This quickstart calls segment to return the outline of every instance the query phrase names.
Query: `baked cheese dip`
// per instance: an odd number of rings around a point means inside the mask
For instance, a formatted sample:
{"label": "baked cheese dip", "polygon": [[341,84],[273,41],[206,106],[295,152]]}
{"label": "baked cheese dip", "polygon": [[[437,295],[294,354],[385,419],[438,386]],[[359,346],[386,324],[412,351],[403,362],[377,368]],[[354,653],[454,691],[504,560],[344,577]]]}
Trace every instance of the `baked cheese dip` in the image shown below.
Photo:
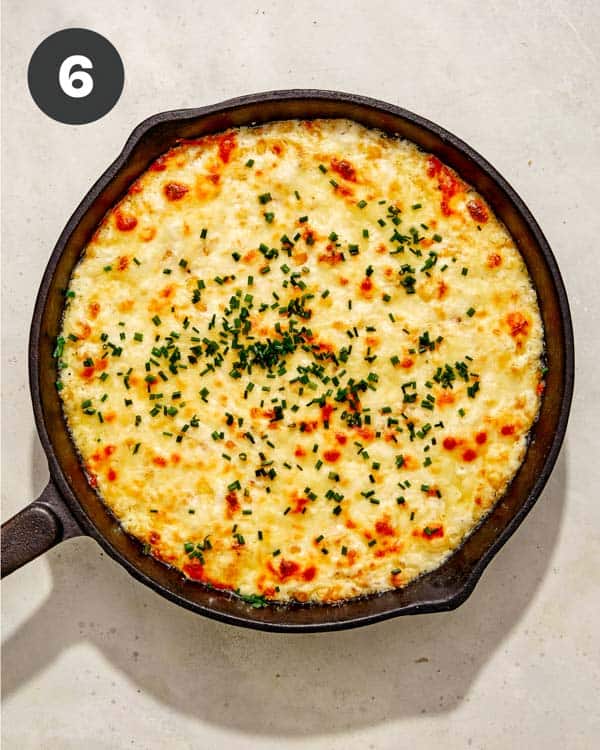
{"label": "baked cheese dip", "polygon": [[452,170],[411,143],[343,119],[274,122],[181,142],[155,161],[103,220],[75,268],[66,295],[63,326],[57,345],[58,385],[69,429],[91,483],[126,531],[142,542],[145,551],[197,582],[234,592],[258,607],[269,601],[332,602],[400,587],[440,565],[499,499],[521,464],[544,386],[543,331],[534,289],[515,243],[485,201]]}

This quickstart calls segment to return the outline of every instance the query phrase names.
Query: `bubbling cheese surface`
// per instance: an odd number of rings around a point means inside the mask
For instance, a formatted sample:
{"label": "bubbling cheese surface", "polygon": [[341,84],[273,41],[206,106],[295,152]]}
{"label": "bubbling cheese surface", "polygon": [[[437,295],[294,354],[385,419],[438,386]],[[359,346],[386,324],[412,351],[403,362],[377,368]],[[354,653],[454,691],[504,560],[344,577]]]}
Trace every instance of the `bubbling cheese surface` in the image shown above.
{"label": "bubbling cheese surface", "polygon": [[103,220],[74,271],[66,298],[63,329],[57,343],[58,382],[67,422],[90,481],[127,532],[138,538],[152,555],[196,581],[236,592],[259,607],[269,600],[331,602],[399,587],[441,564],[501,496],[524,458],[527,434],[537,414],[543,387],[543,331],[534,289],[515,243],[481,197],[454,172],[410,143],[347,120],[280,121],[182,142],[154,162]]}

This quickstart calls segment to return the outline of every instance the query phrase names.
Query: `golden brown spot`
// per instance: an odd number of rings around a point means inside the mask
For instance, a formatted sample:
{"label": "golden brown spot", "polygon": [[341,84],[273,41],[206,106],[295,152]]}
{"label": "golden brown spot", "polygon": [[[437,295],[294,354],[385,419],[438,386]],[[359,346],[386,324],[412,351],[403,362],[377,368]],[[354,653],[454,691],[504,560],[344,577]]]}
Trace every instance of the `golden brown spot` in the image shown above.
{"label": "golden brown spot", "polygon": [[303,513],[305,508],[309,501],[308,498],[302,497],[294,499],[295,506],[292,512],[296,514]]}
{"label": "golden brown spot", "polygon": [[352,189],[344,185],[337,185],[334,189],[335,192],[345,197],[353,197],[354,193],[353,193]]}
{"label": "golden brown spot", "polygon": [[489,215],[487,209],[484,205],[481,200],[477,199],[473,199],[467,203],[467,208],[473,220],[479,223],[485,223],[489,220]]}
{"label": "golden brown spot", "polygon": [[353,182],[357,181],[356,171],[352,164],[348,160],[344,159],[340,160],[333,158],[331,161],[331,166],[332,170],[348,181]]}
{"label": "golden brown spot", "polygon": [[509,313],[506,319],[511,330],[511,334],[514,338],[520,335],[528,335],[529,322],[523,314],[517,311],[515,312]]}
{"label": "golden brown spot", "polygon": [[327,252],[321,254],[318,258],[319,262],[323,262],[328,264],[332,266],[342,262],[344,257],[342,253],[335,248],[330,242],[326,247]]}
{"label": "golden brown spot", "polygon": [[296,263],[300,265],[304,264],[308,260],[308,256],[307,252],[294,252],[293,259]]}
{"label": "golden brown spot", "polygon": [[97,318],[101,308],[99,303],[97,302],[93,302],[88,305],[88,308],[89,314],[92,319],[96,319]]}
{"label": "golden brown spot", "polygon": [[188,186],[184,184],[175,182],[170,182],[165,185],[163,189],[165,195],[169,201],[175,201],[180,200],[186,195],[189,190]]}
{"label": "golden brown spot", "polygon": [[356,427],[355,430],[357,434],[365,441],[370,442],[375,438],[375,432],[369,427]]}
{"label": "golden brown spot", "polygon": [[219,153],[219,157],[223,163],[228,163],[232,152],[236,147],[236,137],[235,133],[227,133],[217,137]]}
{"label": "golden brown spot", "polygon": [[117,209],[115,212],[115,222],[118,229],[123,232],[127,232],[132,230],[136,227],[138,222],[136,217],[132,215],[124,214],[121,210]]}
{"label": "golden brown spot", "polygon": [[167,166],[167,160],[168,154],[163,154],[154,161],[150,167],[150,171],[162,171],[166,170]]}
{"label": "golden brown spot", "polygon": [[419,467],[418,461],[412,455],[404,454],[403,457],[404,459],[402,467],[403,469],[410,470],[415,469]]}
{"label": "golden brown spot", "polygon": [[376,532],[381,535],[388,536],[394,536],[395,532],[389,521],[389,517],[384,517],[384,518],[376,522],[375,527]]}
{"label": "golden brown spot", "polygon": [[[440,538],[444,536],[444,529],[442,525],[438,525],[431,527],[427,526],[422,530],[420,535],[424,538],[429,540],[436,538]],[[416,533],[419,534],[418,530]],[[415,534],[415,532],[412,533]]]}
{"label": "golden brown spot", "polygon": [[87,323],[78,321],[76,325],[77,337],[81,340],[85,340],[90,336],[92,328]]}
{"label": "golden brown spot", "polygon": [[240,505],[237,497],[237,493],[234,491],[229,491],[225,498],[227,503],[228,508],[227,509],[229,517],[240,508]]}
{"label": "golden brown spot", "polygon": [[278,574],[281,581],[283,581],[299,572],[300,568],[299,564],[291,560],[281,559],[279,566]]}

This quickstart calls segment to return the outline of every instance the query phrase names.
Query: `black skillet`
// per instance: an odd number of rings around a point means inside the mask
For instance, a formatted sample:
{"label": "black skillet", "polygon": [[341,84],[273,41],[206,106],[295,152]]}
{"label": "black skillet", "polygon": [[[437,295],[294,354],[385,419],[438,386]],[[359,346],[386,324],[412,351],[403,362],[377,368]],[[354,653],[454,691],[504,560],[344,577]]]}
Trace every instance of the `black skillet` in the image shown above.
{"label": "black skillet", "polygon": [[[398,107],[361,96],[317,90],[291,90],[250,95],[203,108],[166,112],[150,117],[135,129],[120,155],[93,186],[69,220],[52,253],[36,301],[29,342],[30,386],[37,429],[49,462],[50,482],[39,498],[2,526],[2,577],[69,537],[89,534],[133,576],[163,596],[188,609],[225,622],[271,631],[326,631],[363,625],[395,616],[449,610],[459,606],[468,597],[488,563],[517,528],[537,500],[553,469],[566,429],[573,389],[574,369],[573,335],[568,303],[562,279],[550,247],[523,201],[487,161],[456,137],[435,124]],[[60,291],[67,287],[71,272],[90,236],[107,211],[157,156],[169,148],[177,139],[201,136],[231,127],[282,119],[307,119],[326,117],[346,118],[408,138],[455,169],[485,197],[518,244],[536,288],[546,335],[547,383],[540,412],[524,462],[508,490],[484,521],[442,566],[401,589],[336,605],[269,606],[257,609],[235,597],[183,579],[182,575],[143,553],[142,546],[124,532],[86,480],[64,420],[55,385],[56,371],[52,353],[59,330],[64,297]]]}

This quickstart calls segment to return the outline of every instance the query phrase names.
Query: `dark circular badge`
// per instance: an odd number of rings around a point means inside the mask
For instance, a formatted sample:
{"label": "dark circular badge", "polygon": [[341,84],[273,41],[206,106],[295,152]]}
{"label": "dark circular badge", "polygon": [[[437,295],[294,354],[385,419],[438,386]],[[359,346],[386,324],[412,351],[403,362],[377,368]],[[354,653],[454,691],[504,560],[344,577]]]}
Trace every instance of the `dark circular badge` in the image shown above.
{"label": "dark circular badge", "polygon": [[31,95],[38,106],[46,115],[60,122],[70,124],[84,124],[97,120],[110,111],[120,97],[124,83],[124,68],[119,54],[113,45],[103,36],[93,31],[80,28],[71,28],[59,31],[46,38],[33,53],[28,70],[28,84]]}

